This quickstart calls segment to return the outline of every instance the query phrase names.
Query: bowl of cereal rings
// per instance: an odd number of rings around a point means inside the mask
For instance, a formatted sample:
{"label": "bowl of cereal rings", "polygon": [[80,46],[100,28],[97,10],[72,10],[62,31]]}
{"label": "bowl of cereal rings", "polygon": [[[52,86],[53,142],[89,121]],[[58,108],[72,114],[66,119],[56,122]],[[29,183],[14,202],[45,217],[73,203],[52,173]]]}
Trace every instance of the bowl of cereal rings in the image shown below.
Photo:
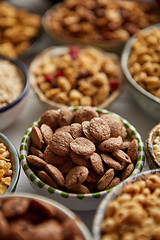
{"label": "bowl of cereal rings", "polygon": [[152,128],[148,134],[148,137],[146,141],[146,146],[145,146],[147,158],[148,164],[150,168],[150,169],[159,168],[160,168],[160,123],[158,124]]}
{"label": "bowl of cereal rings", "polygon": [[84,211],[96,209],[102,198],[113,188],[126,178],[136,175],[142,171],[145,159],[144,146],[140,135],[135,128],[124,118],[116,114],[103,109],[95,108],[88,106],[82,107],[66,107],[56,110],[51,109],[44,112],[27,130],[21,142],[20,151],[20,156],[23,169],[33,188],[40,194],[56,200],[74,210]]}
{"label": "bowl of cereal rings", "polygon": [[160,180],[160,169],[155,169],[144,172],[126,180],[118,186],[104,198],[98,207],[93,223],[93,236],[94,240],[109,239],[142,239],[145,235],[149,239],[158,239],[160,232],[160,224],[159,217],[160,213],[159,206]]}
{"label": "bowl of cereal rings", "polygon": [[0,196],[1,208],[1,222],[3,219],[3,227],[1,231],[1,240],[10,239],[20,239],[31,240],[29,239],[37,240],[37,239],[41,240],[46,239],[46,240],[63,239],[71,239],[88,240],[92,240],[91,234],[86,226],[82,221],[77,215],[67,208],[61,204],[55,201],[39,195],[26,193],[13,193],[11,194],[7,194],[3,196]]}
{"label": "bowl of cereal rings", "polygon": [[19,177],[20,171],[20,162],[17,150],[16,149],[14,146],[6,136],[0,132],[0,195],[7,193],[12,192],[15,190]]}
{"label": "bowl of cereal rings", "polygon": [[55,108],[59,108],[63,106],[94,106],[102,108],[108,107],[111,103],[117,99],[121,92],[122,92],[125,80],[121,68],[119,59],[117,55],[105,52],[99,49],[89,46],[85,47],[79,46],[54,46],[45,50],[36,57],[32,62],[29,69],[29,74],[32,86],[40,101],[46,109]]}
{"label": "bowl of cereal rings", "polygon": [[159,65],[160,57],[159,52],[160,30],[160,24],[156,24],[144,29],[135,36],[131,37],[126,44],[123,51],[122,56],[121,63],[123,71],[127,79],[130,84],[133,96],[135,100],[143,110],[149,114],[154,118],[158,120],[160,119],[160,69]]}

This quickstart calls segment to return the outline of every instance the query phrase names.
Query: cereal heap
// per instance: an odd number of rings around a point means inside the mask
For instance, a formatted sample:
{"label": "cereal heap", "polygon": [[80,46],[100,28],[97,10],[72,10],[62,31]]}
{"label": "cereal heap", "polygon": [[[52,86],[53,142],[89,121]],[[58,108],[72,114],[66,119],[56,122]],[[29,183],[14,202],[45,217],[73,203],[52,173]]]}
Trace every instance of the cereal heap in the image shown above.
{"label": "cereal heap", "polygon": [[72,239],[85,240],[77,224],[76,219],[72,219],[59,209],[45,202],[40,200],[20,197],[14,197],[6,198],[1,198],[0,204],[1,208],[0,216],[1,228],[0,239],[3,240],[9,239],[16,240],[20,239],[27,240],[31,240],[29,239],[36,240],[67,240]]}
{"label": "cereal heap", "polygon": [[116,40],[124,42],[133,34],[138,30],[146,27],[160,21],[160,16],[156,9],[149,4],[145,4],[137,1],[119,0],[67,0],[62,4],[58,5],[57,7],[52,10],[48,18],[49,22],[49,27],[52,32],[62,37],[67,36],[74,39],[82,39],[85,43],[94,40]]}
{"label": "cereal heap", "polygon": [[15,8],[7,2],[0,2],[0,54],[11,58],[15,58],[17,57],[28,49],[38,35],[40,31],[41,23],[41,17],[38,15],[29,13],[27,10]]}
{"label": "cereal heap", "polygon": [[136,163],[138,155],[138,143],[137,139],[131,140],[127,135],[127,131],[123,123],[118,116],[111,114],[104,114],[100,115],[91,107],[86,106],[79,109],[75,112],[66,107],[62,108],[59,112],[55,110],[47,110],[41,117],[39,126],[33,126],[31,133],[31,138],[32,142],[29,150],[30,154],[27,158],[30,167],[39,177],[43,181],[49,185],[67,192],[78,193],[85,193],[96,192],[112,188],[131,174],[134,169],[134,164]]}
{"label": "cereal heap", "polygon": [[7,60],[0,59],[0,108],[7,106],[10,103],[17,99],[23,90],[24,86],[24,83],[21,75],[17,66],[13,64]]}
{"label": "cereal heap", "polygon": [[11,183],[12,177],[12,167],[11,163],[10,154],[8,150],[7,149],[7,148],[4,143],[0,143],[0,194],[4,194],[7,190]]}
{"label": "cereal heap", "polygon": [[42,92],[45,96],[47,98],[55,102],[67,105],[76,106],[82,105],[83,106],[90,106],[88,105],[96,106],[101,103],[114,91],[119,88],[121,75],[119,61],[117,57],[112,55],[106,55],[98,50],[91,47],[81,48],[73,46],[65,51],[64,54],[58,55],[47,54],[43,56],[39,65],[34,67],[32,71],[36,79],[38,86]]}
{"label": "cereal heap", "polygon": [[154,175],[149,175],[146,180],[140,180],[134,183],[129,183],[125,186],[121,195],[114,200],[110,202],[107,209],[105,218],[102,224],[102,233],[101,240],[130,240],[143,240],[141,239],[150,240],[160,240],[160,210],[159,206],[160,202],[160,177],[159,173]]}
{"label": "cereal heap", "polygon": [[156,130],[157,135],[153,141],[153,151],[155,155],[157,161],[160,162],[160,128],[158,128],[157,132]]}
{"label": "cereal heap", "polygon": [[147,32],[141,32],[138,34],[138,38],[133,44],[133,45],[129,59],[129,70],[132,76],[137,83],[143,88],[147,91],[159,98],[160,98],[160,43],[160,28],[155,28]]}

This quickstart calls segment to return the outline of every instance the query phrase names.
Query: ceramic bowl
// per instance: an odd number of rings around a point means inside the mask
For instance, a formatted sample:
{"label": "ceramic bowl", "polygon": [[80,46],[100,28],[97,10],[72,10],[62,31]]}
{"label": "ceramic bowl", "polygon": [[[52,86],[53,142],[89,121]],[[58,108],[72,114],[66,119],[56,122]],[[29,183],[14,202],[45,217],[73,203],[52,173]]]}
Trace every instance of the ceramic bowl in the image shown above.
{"label": "ceramic bowl", "polygon": [[13,174],[12,175],[12,179],[11,183],[6,192],[7,193],[15,191],[17,183],[19,178],[20,170],[20,161],[18,153],[16,149],[9,139],[4,135],[5,134],[0,133],[0,143],[4,143],[5,145],[8,149],[10,153],[10,157],[11,161]]}
{"label": "ceramic bowl", "polygon": [[[145,150],[146,148],[147,161],[150,169],[160,168],[160,155],[159,158],[157,154],[155,154],[153,146],[155,144],[154,141],[157,136],[159,136],[158,131],[159,130],[160,132],[160,123],[158,124],[150,130],[149,134],[148,135],[148,139],[147,137],[146,143]],[[159,145],[159,153],[160,151],[160,136],[159,138],[159,144],[157,142],[157,148],[158,146]]]}
{"label": "ceramic bowl", "polygon": [[[64,54],[69,50],[69,46],[53,46],[49,48],[48,48],[35,57],[31,63],[29,69],[29,76],[31,83],[32,86],[36,95],[42,104],[45,109],[58,108],[60,108],[64,106],[64,104],[59,103],[53,100],[47,98],[43,92],[40,89],[37,83],[37,78],[35,74],[33,73],[35,72],[37,67],[41,65],[42,61],[43,58],[48,56],[49,57],[54,57],[59,56]],[[106,108],[114,102],[119,96],[123,90],[125,83],[125,79],[121,69],[118,57],[116,54],[108,53],[105,52],[100,49],[96,48],[94,48],[105,56],[116,61],[119,65],[117,63],[118,81],[119,87],[111,92],[106,99],[97,105],[96,107],[102,108]],[[78,45],[76,46],[81,49],[85,48],[85,47]]]}
{"label": "ceramic bowl", "polygon": [[[26,175],[31,184],[31,185],[38,193],[54,199],[70,208],[70,209],[74,210],[83,211],[93,210],[97,207],[101,200],[110,190],[105,190],[98,192],[87,194],[76,194],[65,192],[61,190],[55,189],[52,187],[46,184],[41,180],[36,175],[31,169],[29,166],[26,158],[28,154],[31,140],[30,136],[32,129],[33,126],[37,126],[39,122],[40,119],[36,120],[38,121],[33,122],[33,123],[27,130],[21,142],[20,151],[20,156],[22,165],[24,172]],[[115,116],[117,116],[121,119],[127,129],[128,133],[131,138],[132,139],[136,138],[138,141],[138,156],[136,164],[131,176],[138,174],[142,171],[145,159],[144,146],[141,137],[137,131],[134,126],[133,126],[126,120],[118,115]],[[110,112],[109,111],[96,108],[95,109],[96,111],[100,113],[110,114],[114,114]],[[70,109],[76,110],[79,108],[72,108]]]}
{"label": "ceramic bowl", "polygon": [[[32,200],[36,200],[40,201],[44,204],[48,204],[51,206],[55,207],[61,215],[61,217],[64,216],[68,217],[74,221],[77,225],[81,232],[84,239],[85,240],[91,240],[93,239],[91,235],[91,234],[86,226],[78,216],[70,210],[63,205],[55,201],[45,197],[39,195],[27,193],[13,193],[11,194],[7,194],[4,196],[0,196],[0,200],[2,199],[9,198],[10,201],[12,197],[13,198],[18,197],[29,199],[32,201]],[[40,214],[43,214],[41,211]],[[52,236],[51,239],[53,239]],[[34,207],[33,210],[34,212]],[[58,217],[57,214],[56,216]]]}
{"label": "ceramic bowl", "polygon": [[93,223],[92,229],[93,235],[94,240],[100,240],[102,235],[101,230],[102,223],[105,218],[105,216],[109,203],[114,200],[123,193],[124,186],[128,184],[129,183],[133,183],[140,180],[144,180],[148,178],[149,175],[153,174],[160,173],[160,170],[156,169],[158,170],[151,170],[144,172],[141,173],[131,178],[126,179],[126,180],[117,186],[114,190],[104,197],[104,198],[98,207],[94,218]]}
{"label": "ceramic bowl", "polygon": [[[160,99],[144,89],[138,84],[136,82],[131,75],[129,70],[128,67],[128,62],[132,47],[137,38],[136,36],[132,36],[127,42],[124,48],[122,53],[121,64],[125,76],[129,83],[131,88],[131,92],[135,100],[140,107],[147,113],[152,117],[158,120],[160,119]],[[160,24],[156,24],[142,30],[145,33],[147,33],[156,27],[160,28]]]}
{"label": "ceramic bowl", "polygon": [[0,109],[0,130],[7,128],[10,125],[15,121],[18,117],[20,113],[23,109],[26,101],[27,100],[27,96],[29,89],[29,83],[28,72],[27,68],[23,63],[23,62],[18,59],[14,60],[9,59],[5,57],[0,57],[0,59],[8,60],[9,61],[14,64],[18,68],[19,72],[22,77],[22,80],[24,84],[24,87],[19,97],[12,102],[8,104],[8,105],[1,108]]}

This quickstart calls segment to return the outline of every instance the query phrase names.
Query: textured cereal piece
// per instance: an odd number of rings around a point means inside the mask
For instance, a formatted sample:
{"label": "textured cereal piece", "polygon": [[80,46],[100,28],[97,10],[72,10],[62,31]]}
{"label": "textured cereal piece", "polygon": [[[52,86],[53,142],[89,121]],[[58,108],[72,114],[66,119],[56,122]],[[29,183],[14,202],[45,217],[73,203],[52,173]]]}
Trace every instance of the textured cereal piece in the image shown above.
{"label": "textured cereal piece", "polygon": [[115,175],[114,170],[115,169],[109,168],[111,169],[107,170],[100,180],[98,181],[97,186],[98,190],[102,190],[106,188],[110,183],[112,181],[114,177],[114,173]]}
{"label": "textured cereal piece", "polygon": [[50,126],[53,131],[58,127],[58,115],[59,115],[58,111],[54,110],[48,110],[42,114],[40,121],[40,125],[45,124],[49,126]]}
{"label": "textured cereal piece", "polygon": [[112,155],[118,159],[119,160],[123,162],[130,163],[131,163],[131,160],[129,156],[123,151],[119,149],[117,150],[113,152],[112,151]]}
{"label": "textured cereal piece", "polygon": [[14,219],[14,221],[12,221],[9,227],[9,231],[7,237],[7,239],[17,240],[15,239],[27,240],[31,238],[33,239],[32,237],[33,225],[28,221],[24,219]]}
{"label": "textured cereal piece", "polygon": [[84,240],[84,237],[82,235],[82,233],[81,233],[79,228],[76,223],[76,219],[68,219],[64,222],[63,227],[63,231],[64,239],[67,239],[70,240],[68,239],[72,240],[70,239],[75,240]]}
{"label": "textured cereal piece", "polygon": [[130,176],[134,169],[134,164],[132,163],[130,163],[124,170],[122,173],[121,178],[121,180],[123,180]]}
{"label": "textured cereal piece", "polygon": [[32,165],[36,167],[42,168],[45,167],[46,163],[44,160],[34,155],[28,155],[27,158],[28,162]]}
{"label": "textured cereal piece", "polygon": [[138,154],[138,143],[137,139],[133,139],[130,143],[129,148],[128,146],[127,153],[130,158],[131,158],[132,162],[135,162],[137,160]]}
{"label": "textured cereal piece", "polygon": [[66,161],[66,157],[60,156],[52,152],[49,145],[48,145],[45,150],[44,153],[44,160],[48,163],[53,165],[58,166],[62,164]]}
{"label": "textured cereal piece", "polygon": [[58,123],[60,126],[64,126],[69,125],[72,123],[74,115],[72,110],[66,107],[65,107],[61,108],[61,109],[58,116]]}
{"label": "textured cereal piece", "polygon": [[78,185],[77,185],[74,187],[68,190],[72,193],[83,194],[89,194],[90,193],[89,189],[84,185],[80,184]]}
{"label": "textured cereal piece", "polygon": [[123,125],[121,129],[121,131],[120,136],[121,136],[123,140],[127,137],[127,131],[125,126]]}
{"label": "textured cereal piece", "polygon": [[72,151],[71,150],[70,156],[73,162],[78,165],[80,166],[84,166],[88,168],[92,167],[91,166],[89,159],[90,155],[82,156],[77,154]]}
{"label": "textured cereal piece", "polygon": [[72,159],[67,157],[67,160],[64,162],[65,163],[59,166],[58,167],[58,168],[61,172],[63,175],[68,173],[75,165],[75,163],[71,160]]}
{"label": "textured cereal piece", "polygon": [[89,173],[86,180],[88,183],[94,183],[100,180],[101,176],[94,171],[93,169],[89,169]]}
{"label": "textured cereal piece", "polygon": [[56,129],[54,133],[59,132],[66,132],[70,133],[71,132],[70,129],[71,131],[71,126],[69,125],[65,125],[67,126],[63,126]]}
{"label": "textured cereal piece", "polygon": [[99,174],[99,175],[103,175],[105,170],[104,167],[102,160],[99,154],[95,153],[93,153],[90,157],[90,161],[93,168],[95,172]]}
{"label": "textured cereal piece", "polygon": [[102,153],[101,156],[103,160],[107,165],[109,167],[114,169],[115,170],[123,170],[124,167],[122,163],[117,161],[118,160],[113,159],[110,155],[106,153]]}
{"label": "textured cereal piece", "polygon": [[0,210],[0,237],[1,239],[5,239],[5,237],[7,236],[9,225],[8,227],[8,222],[5,217],[4,215]]}
{"label": "textured cereal piece", "polygon": [[49,217],[47,218],[56,217],[57,213],[57,209],[53,206],[47,203],[37,199],[31,199],[30,204],[31,211],[32,209],[33,211],[36,210],[36,212],[40,212],[41,215],[43,215],[43,217]]}
{"label": "textured cereal piece", "polygon": [[98,114],[92,107],[88,106],[84,106],[86,107],[82,107],[75,112],[75,123],[82,123],[84,121],[90,121],[92,118],[97,117],[98,117]]}
{"label": "textured cereal piece", "polygon": [[120,147],[121,150],[126,150],[129,146],[131,141],[127,139],[123,141]]}
{"label": "textured cereal piece", "polygon": [[40,130],[42,134],[45,144],[48,145],[52,137],[53,133],[53,132],[50,126],[46,125],[47,124],[42,124],[40,128]]}
{"label": "textured cereal piece", "polygon": [[81,184],[85,181],[87,177],[89,172],[87,168],[83,166],[77,166],[73,168],[67,173],[67,174],[65,178],[65,186],[70,189],[71,188],[79,184]]}
{"label": "textured cereal piece", "polygon": [[119,137],[117,136],[121,135],[122,130],[123,126],[124,126],[122,121],[116,116],[112,114],[105,114],[101,115],[101,118],[107,122],[110,128],[110,136],[113,137]]}
{"label": "textured cereal piece", "polygon": [[92,118],[90,122],[90,132],[93,137],[100,141],[107,139],[110,137],[110,128],[107,122],[102,119],[98,117],[94,117],[96,118]]}
{"label": "textured cereal piece", "polygon": [[11,198],[11,199],[8,198],[3,204],[2,211],[5,217],[7,218],[11,218],[20,216],[26,213],[28,210],[30,203],[31,202],[27,199],[23,198],[14,197],[14,199]]}
{"label": "textured cereal piece", "polygon": [[54,166],[50,164],[47,164],[45,167],[46,172],[48,172],[56,182],[59,186],[64,186],[64,178],[62,174],[59,170],[59,169]]}
{"label": "textured cereal piece", "polygon": [[43,159],[44,157],[43,153],[38,149],[34,147],[30,147],[30,151],[31,155],[35,155],[40,158]]}
{"label": "textured cereal piece", "polygon": [[120,178],[119,177],[115,177],[110,183],[107,187],[106,190],[110,189],[116,186],[120,183]]}
{"label": "textured cereal piece", "polygon": [[88,139],[82,137],[78,137],[80,138],[77,138],[70,143],[70,147],[72,150],[73,151],[77,154],[82,155],[87,155],[92,154],[95,150],[95,146],[93,142],[92,142]]}
{"label": "textured cereal piece", "polygon": [[96,141],[96,139],[91,135],[90,130],[90,121],[83,121],[82,124],[82,129],[85,136],[90,140],[95,143]]}
{"label": "textured cereal piece", "polygon": [[58,133],[54,133],[51,140],[49,145],[50,145],[51,152],[52,151],[56,154],[62,156],[67,156],[69,154],[70,150],[70,144],[73,140],[72,135],[67,132],[56,132]]}
{"label": "textured cereal piece", "polygon": [[119,149],[122,143],[122,137],[120,136],[116,138],[112,137],[106,140],[105,140],[99,144],[98,148],[102,151],[104,151],[111,152],[116,150]]}
{"label": "textured cereal piece", "polygon": [[33,143],[37,148],[41,149],[42,146],[44,142],[43,139],[42,134],[40,130],[37,126],[33,126],[32,128],[31,135],[30,136]]}
{"label": "textured cereal piece", "polygon": [[42,181],[51,186],[54,188],[58,188],[58,186],[54,180],[44,171],[39,171],[38,174],[39,177]]}
{"label": "textured cereal piece", "polygon": [[78,123],[73,123],[72,125],[71,123],[70,132],[71,134],[74,139],[78,137],[83,137],[84,135],[82,129],[82,125]]}

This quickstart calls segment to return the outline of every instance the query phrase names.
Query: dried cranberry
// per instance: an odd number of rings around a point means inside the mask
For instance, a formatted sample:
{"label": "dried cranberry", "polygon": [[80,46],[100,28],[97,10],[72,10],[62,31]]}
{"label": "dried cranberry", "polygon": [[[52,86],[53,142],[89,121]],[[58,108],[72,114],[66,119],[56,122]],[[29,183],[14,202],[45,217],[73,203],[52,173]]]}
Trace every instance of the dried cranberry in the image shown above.
{"label": "dried cranberry", "polygon": [[64,76],[64,74],[62,70],[58,70],[55,74],[56,79],[57,78],[63,76]]}
{"label": "dried cranberry", "polygon": [[91,77],[93,75],[89,72],[81,72],[78,77],[77,79],[86,78]]}
{"label": "dried cranberry", "polygon": [[78,47],[74,46],[73,46],[69,48],[69,53],[72,59],[75,60],[78,58],[79,54],[80,51]]}
{"label": "dried cranberry", "polygon": [[111,91],[115,90],[119,88],[119,83],[118,79],[112,78],[114,79],[110,79],[110,85]]}
{"label": "dried cranberry", "polygon": [[52,83],[53,79],[53,75],[48,75],[50,74],[46,75],[45,76],[45,81],[51,83]]}

